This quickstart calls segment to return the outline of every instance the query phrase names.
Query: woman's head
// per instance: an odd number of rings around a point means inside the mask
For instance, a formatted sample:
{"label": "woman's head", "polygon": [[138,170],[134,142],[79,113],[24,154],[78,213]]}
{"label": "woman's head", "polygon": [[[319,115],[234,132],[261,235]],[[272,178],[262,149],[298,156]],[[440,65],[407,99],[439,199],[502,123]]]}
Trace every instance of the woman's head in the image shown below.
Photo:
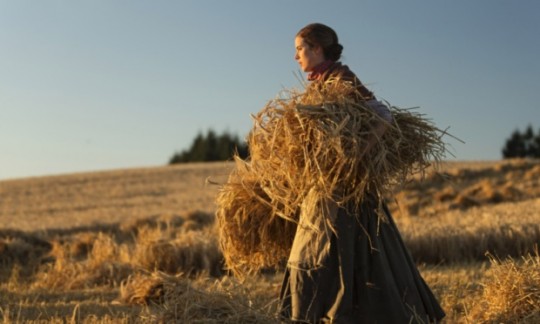
{"label": "woman's head", "polygon": [[[297,55],[294,57],[298,60],[299,53],[298,52],[298,45],[302,44],[307,47],[312,51],[320,51],[324,60],[338,61],[340,59],[343,48],[343,46],[339,43],[337,34],[333,29],[323,24],[317,23],[312,23],[301,29],[296,35],[295,44],[297,48]],[[302,65],[302,62],[298,62]]]}

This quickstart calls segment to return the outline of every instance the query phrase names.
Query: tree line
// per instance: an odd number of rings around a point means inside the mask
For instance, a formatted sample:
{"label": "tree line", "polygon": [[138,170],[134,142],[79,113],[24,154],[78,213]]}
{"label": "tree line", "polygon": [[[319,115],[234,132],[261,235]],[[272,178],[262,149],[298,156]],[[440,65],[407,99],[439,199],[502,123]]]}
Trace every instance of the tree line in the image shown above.
{"label": "tree line", "polygon": [[540,130],[536,135],[531,125],[530,125],[522,132],[518,129],[515,130],[506,141],[502,151],[503,158],[523,158],[527,157],[534,158],[540,158]]}
{"label": "tree line", "polygon": [[170,164],[193,162],[199,162],[222,161],[230,160],[236,151],[241,158],[246,158],[248,155],[248,150],[247,143],[239,139],[237,135],[233,135],[226,131],[219,135],[213,130],[208,130],[206,134],[199,132],[188,149],[176,153],[170,158],[169,163]]}

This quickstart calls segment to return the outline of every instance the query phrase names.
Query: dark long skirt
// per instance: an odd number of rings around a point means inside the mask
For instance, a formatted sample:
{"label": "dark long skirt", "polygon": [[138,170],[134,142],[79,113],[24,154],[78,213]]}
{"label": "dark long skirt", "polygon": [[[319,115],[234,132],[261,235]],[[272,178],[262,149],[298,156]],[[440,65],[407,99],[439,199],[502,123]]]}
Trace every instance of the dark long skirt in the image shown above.
{"label": "dark long skirt", "polygon": [[[315,220],[322,215],[301,215],[301,220],[293,244],[280,296],[282,320],[315,323],[394,323],[437,322],[445,315],[434,296],[420,275],[408,251],[386,206],[378,204],[375,199],[368,199],[362,205],[359,212],[352,213],[353,208],[333,207],[329,208],[332,231],[326,231],[327,235],[320,235],[326,225]],[[302,217],[309,219],[310,226],[302,226]],[[319,230],[314,230],[314,224]]]}

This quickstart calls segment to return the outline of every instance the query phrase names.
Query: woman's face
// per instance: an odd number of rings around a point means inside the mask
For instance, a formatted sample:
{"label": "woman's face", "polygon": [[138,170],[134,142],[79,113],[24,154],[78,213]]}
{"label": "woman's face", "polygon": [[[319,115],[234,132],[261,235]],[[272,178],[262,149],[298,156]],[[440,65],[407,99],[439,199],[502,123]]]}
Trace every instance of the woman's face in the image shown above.
{"label": "woman's face", "polygon": [[296,50],[295,59],[299,64],[301,68],[305,72],[312,72],[314,68],[325,60],[323,52],[320,46],[315,47],[311,47],[304,42],[303,38],[299,37],[295,37],[295,46]]}

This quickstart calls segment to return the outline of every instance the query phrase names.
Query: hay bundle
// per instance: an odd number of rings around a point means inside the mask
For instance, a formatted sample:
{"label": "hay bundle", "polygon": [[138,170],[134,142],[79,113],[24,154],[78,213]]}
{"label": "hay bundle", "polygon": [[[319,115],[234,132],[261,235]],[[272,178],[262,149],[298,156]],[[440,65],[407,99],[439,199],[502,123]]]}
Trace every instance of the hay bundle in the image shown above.
{"label": "hay bundle", "polygon": [[257,270],[264,267],[274,266],[281,260],[287,257],[296,229],[296,224],[277,215],[282,214],[266,193],[262,186],[271,182],[259,180],[257,171],[253,169],[252,165],[236,157],[236,168],[231,174],[228,181],[221,190],[217,198],[218,208],[217,214],[220,237],[220,243],[226,263],[229,269],[238,275],[242,274],[247,270]]}
{"label": "hay bundle", "polygon": [[[303,93],[292,91],[286,93],[286,97],[271,101],[254,118],[254,125],[248,137],[251,159],[245,162],[236,156],[236,168],[219,194],[217,215],[221,233],[221,243],[227,264],[236,273],[276,265],[288,255],[299,214],[299,209],[309,193],[317,192],[316,199],[311,198],[314,203],[332,201],[342,205],[352,201],[359,205],[367,192],[382,194],[395,184],[403,181],[409,176],[425,169],[434,161],[439,161],[445,151],[441,137],[444,133],[437,129],[421,115],[412,111],[391,107],[393,122],[386,121],[364,102],[357,99],[356,88],[345,82],[327,82],[318,87],[310,87]],[[387,127],[383,137],[379,136],[381,127]]]}
{"label": "hay bundle", "polygon": [[225,280],[212,282],[192,281],[180,275],[172,276],[157,271],[149,274],[139,273],[129,278],[120,288],[120,297],[114,302],[121,304],[135,304],[151,306],[148,310],[149,314],[141,317],[142,322],[157,323],[277,323],[276,319],[267,307],[258,300],[247,294],[245,290],[231,289]]}
{"label": "hay bundle", "polygon": [[470,315],[474,321],[486,323],[540,323],[540,258],[537,250],[534,255],[529,254],[524,256],[519,260],[510,259],[502,260],[496,259],[493,255],[488,254],[492,265],[488,271],[487,279],[483,286],[483,290],[480,302],[473,306]]}
{"label": "hay bundle", "polygon": [[148,270],[157,270],[172,274],[181,272],[192,275],[197,275],[201,273],[206,273],[212,276],[218,276],[221,274],[222,262],[222,256],[218,246],[217,242],[211,232],[205,231],[189,231],[181,234],[181,236],[175,239],[160,239],[152,241],[138,241],[132,259],[134,263]]}

